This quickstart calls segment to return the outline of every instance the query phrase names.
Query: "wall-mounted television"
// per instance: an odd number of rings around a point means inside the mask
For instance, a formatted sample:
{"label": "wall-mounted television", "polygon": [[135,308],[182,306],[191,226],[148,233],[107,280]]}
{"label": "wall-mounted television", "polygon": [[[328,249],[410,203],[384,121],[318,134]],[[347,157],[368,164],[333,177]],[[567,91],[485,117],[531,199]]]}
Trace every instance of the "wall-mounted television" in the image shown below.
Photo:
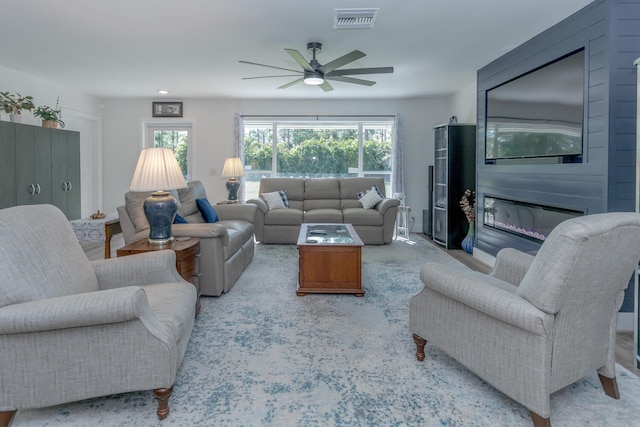
{"label": "wall-mounted television", "polygon": [[585,68],[585,53],[582,49],[486,91],[485,163],[494,163],[499,159],[557,158],[559,162],[581,162],[583,145],[584,90]]}

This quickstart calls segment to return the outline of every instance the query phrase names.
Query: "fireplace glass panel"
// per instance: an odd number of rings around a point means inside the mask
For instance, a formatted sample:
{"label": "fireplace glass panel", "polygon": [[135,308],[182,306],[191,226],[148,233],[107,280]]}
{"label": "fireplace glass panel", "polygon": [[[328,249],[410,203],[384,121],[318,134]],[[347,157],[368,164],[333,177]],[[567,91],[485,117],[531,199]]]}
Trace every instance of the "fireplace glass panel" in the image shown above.
{"label": "fireplace glass panel", "polygon": [[523,237],[537,241],[544,241],[555,226],[568,219],[584,215],[582,211],[573,210],[528,203],[488,196],[484,196],[484,217],[483,222],[485,226],[508,232]]}

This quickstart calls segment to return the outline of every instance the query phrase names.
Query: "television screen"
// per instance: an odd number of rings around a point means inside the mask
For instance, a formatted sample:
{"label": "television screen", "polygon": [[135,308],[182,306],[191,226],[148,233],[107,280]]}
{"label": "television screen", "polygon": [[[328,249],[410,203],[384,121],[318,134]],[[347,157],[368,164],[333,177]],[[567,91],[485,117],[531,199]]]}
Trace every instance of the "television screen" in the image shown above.
{"label": "television screen", "polygon": [[487,91],[486,96],[486,146],[485,156],[487,160],[541,157],[574,157],[582,154],[584,86],[584,50],[580,50]]}

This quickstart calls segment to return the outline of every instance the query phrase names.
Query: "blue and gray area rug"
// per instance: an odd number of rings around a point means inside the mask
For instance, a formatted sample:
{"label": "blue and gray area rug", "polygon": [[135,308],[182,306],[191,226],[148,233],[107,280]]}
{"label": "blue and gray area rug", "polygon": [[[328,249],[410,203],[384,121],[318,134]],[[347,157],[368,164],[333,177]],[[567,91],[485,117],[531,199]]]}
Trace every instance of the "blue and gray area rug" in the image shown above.
{"label": "blue and gray area rug", "polygon": [[[433,346],[427,345],[425,362],[416,361],[414,341],[408,327],[408,300],[422,288],[419,278],[419,268],[427,260],[459,265],[457,261],[417,236],[414,242],[394,241],[392,245],[368,246],[363,249],[362,277],[366,294],[364,298],[347,295],[295,295],[297,279],[297,251],[295,246],[272,245],[258,246],[255,259],[230,292],[222,297],[208,299],[197,320],[187,352],[178,373],[167,420],[159,422],[155,414],[157,406],[152,391],[128,393],[37,410],[18,411],[11,427],[37,426],[291,426],[532,426],[528,410],[497,391]],[[622,399],[614,400],[604,395],[595,372],[551,396],[553,426],[639,426],[640,379],[618,366],[618,382]]]}

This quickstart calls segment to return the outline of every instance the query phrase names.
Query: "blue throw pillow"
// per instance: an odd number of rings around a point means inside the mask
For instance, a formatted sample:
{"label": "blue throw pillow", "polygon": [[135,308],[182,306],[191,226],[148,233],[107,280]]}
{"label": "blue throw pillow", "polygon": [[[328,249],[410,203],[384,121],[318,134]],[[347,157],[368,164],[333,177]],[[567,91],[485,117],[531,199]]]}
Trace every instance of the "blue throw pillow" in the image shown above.
{"label": "blue throw pillow", "polygon": [[173,222],[175,224],[188,224],[188,222],[185,218],[178,214],[177,213]]}
{"label": "blue throw pillow", "polygon": [[209,201],[205,197],[200,199],[196,199],[196,202],[198,209],[206,222],[209,223],[214,223],[218,221],[218,217],[215,211]]}

